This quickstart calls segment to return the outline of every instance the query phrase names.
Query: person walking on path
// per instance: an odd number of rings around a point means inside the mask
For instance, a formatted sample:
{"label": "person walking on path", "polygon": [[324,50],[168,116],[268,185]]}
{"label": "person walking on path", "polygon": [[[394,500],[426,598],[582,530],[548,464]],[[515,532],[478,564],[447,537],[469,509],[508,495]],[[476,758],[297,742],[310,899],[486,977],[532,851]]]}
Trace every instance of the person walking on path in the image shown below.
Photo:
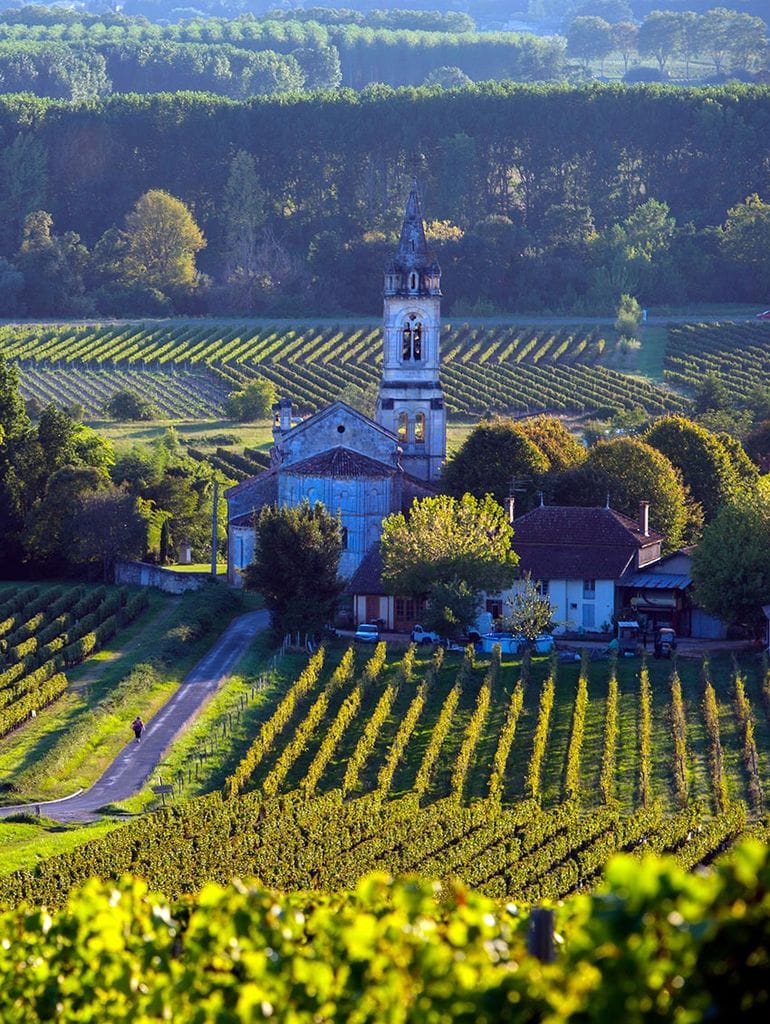
{"label": "person walking on path", "polygon": [[144,729],[144,723],[141,717],[138,714],[132,723],[131,727],[134,733],[137,744],[140,740]]}

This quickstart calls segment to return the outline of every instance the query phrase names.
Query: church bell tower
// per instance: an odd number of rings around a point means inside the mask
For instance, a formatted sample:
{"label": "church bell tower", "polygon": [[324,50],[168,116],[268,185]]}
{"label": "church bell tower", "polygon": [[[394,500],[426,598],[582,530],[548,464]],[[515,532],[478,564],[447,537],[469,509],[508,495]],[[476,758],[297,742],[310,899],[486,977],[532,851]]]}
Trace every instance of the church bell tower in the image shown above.
{"label": "church bell tower", "polygon": [[383,371],[376,411],[376,422],[397,435],[403,452],[402,465],[408,473],[425,480],[437,480],[446,455],[446,411],[439,377],[440,363],[440,267],[428,251],[416,181],[410,191],[397,251],[385,270],[384,293],[384,348]]}

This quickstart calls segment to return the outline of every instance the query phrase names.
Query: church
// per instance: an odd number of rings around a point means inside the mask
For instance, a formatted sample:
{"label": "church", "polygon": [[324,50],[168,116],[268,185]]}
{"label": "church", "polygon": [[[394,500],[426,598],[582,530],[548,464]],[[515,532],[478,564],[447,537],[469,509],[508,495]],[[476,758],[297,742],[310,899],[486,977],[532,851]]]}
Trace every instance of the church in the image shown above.
{"label": "church", "polygon": [[428,250],[416,181],[409,194],[397,250],[384,271],[383,366],[374,420],[338,400],[306,419],[295,421],[290,398],[282,398],[274,408],[273,443],[270,469],[225,491],[228,508],[228,581],[237,587],[241,581],[240,571],[254,559],[254,515],[264,504],[293,505],[321,501],[330,512],[341,515],[344,547],[339,572],[347,579],[356,622],[381,619],[387,628],[409,628],[420,612],[411,602],[386,595],[380,581],[379,545],[383,519],[393,512],[407,510],[415,499],[435,494],[446,452],[446,410],[440,379],[440,267]]}

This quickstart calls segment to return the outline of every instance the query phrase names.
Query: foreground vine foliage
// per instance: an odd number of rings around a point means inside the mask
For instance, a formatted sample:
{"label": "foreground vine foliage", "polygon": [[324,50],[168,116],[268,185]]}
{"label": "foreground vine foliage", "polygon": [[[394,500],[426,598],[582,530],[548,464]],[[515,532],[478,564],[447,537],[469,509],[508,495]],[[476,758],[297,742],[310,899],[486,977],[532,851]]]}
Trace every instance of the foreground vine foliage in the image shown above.
{"label": "foreground vine foliage", "polygon": [[553,965],[544,965],[527,953],[527,916],[459,885],[369,874],[352,892],[327,895],[280,893],[253,882],[205,886],[197,897],[174,906],[128,875],[115,885],[91,881],[55,913],[24,907],[0,915],[0,1018],[6,1024],[28,1024],[39,1021],[159,1024],[164,1021],[229,1024],[266,1019],[294,1024],[463,1021],[484,1024],[530,1021],[640,1024],[652,1020],[683,1022],[725,1018],[760,1019],[768,1000],[767,937],[770,921],[770,855],[767,848],[755,842],[741,847],[710,876],[693,876],[671,861],[620,856],[610,862],[602,892],[577,898],[558,910],[559,952]]}

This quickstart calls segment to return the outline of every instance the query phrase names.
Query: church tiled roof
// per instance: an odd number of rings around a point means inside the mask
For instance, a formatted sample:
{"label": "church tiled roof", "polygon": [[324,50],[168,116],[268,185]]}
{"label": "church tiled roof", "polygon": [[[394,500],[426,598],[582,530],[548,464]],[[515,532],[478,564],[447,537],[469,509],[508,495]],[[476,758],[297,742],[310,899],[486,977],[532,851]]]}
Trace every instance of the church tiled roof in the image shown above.
{"label": "church tiled roof", "polygon": [[347,585],[345,593],[355,595],[382,595],[386,593],[381,580],[383,566],[381,557],[379,544],[375,544],[370,547]]}
{"label": "church tiled roof", "polygon": [[229,521],[235,525],[246,525],[237,522],[245,514],[250,515],[254,509],[258,509],[267,504],[272,504],[277,501],[278,487],[278,476],[277,471],[274,467],[258,475],[247,479],[225,491],[230,510],[234,515]]}
{"label": "church tiled roof", "polygon": [[330,477],[335,479],[372,478],[381,478],[392,476],[397,471],[395,466],[381,462],[354,450],[341,446],[337,446],[300,461],[281,466],[281,473],[286,475]]}

